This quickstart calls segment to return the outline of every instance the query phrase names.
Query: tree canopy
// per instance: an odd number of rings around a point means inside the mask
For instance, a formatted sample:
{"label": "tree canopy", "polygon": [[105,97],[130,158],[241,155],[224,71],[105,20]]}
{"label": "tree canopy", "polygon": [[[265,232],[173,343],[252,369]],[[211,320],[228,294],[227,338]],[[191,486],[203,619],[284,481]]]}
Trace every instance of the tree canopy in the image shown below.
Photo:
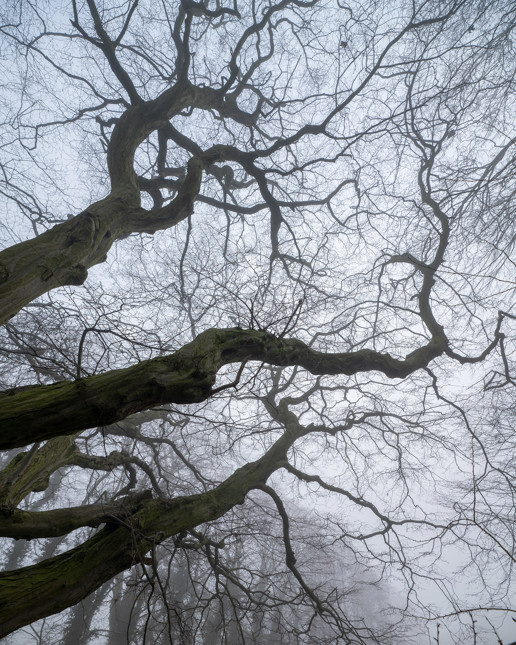
{"label": "tree canopy", "polygon": [[516,440],[514,431],[515,333],[515,6],[506,0],[119,0],[8,0],[0,10],[1,122],[0,380],[0,532],[5,570],[0,574],[0,637],[20,629],[35,642],[85,643],[342,643],[503,642],[514,607]]}

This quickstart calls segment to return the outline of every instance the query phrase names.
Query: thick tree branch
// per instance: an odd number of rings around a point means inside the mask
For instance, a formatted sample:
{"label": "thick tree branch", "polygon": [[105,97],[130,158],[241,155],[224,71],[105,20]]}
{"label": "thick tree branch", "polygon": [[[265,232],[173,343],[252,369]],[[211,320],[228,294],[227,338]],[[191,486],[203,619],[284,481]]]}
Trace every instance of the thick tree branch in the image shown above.
{"label": "thick tree branch", "polygon": [[113,523],[114,518],[124,519],[133,514],[140,509],[144,500],[150,499],[150,493],[146,492],[137,493],[114,502],[102,504],[94,504],[37,512],[31,512],[15,509],[10,512],[0,512],[0,536],[18,539],[29,539],[56,537],[67,534],[72,531],[82,527],[97,527],[104,523]]}
{"label": "thick tree branch", "polygon": [[10,390],[0,394],[0,423],[2,427],[0,447],[5,448],[20,446],[63,434],[71,434],[94,426],[110,424],[149,407],[171,403],[194,403],[204,401],[212,395],[216,374],[222,366],[232,363],[255,360],[279,366],[301,366],[313,374],[350,375],[360,372],[379,371],[391,378],[404,378],[413,372],[426,366],[435,358],[443,353],[446,347],[446,337],[435,337],[428,343],[410,354],[404,359],[397,359],[388,354],[366,349],[343,353],[323,353],[312,349],[299,340],[279,338],[265,330],[209,329],[174,354],[141,362],[131,367],[77,380]]}

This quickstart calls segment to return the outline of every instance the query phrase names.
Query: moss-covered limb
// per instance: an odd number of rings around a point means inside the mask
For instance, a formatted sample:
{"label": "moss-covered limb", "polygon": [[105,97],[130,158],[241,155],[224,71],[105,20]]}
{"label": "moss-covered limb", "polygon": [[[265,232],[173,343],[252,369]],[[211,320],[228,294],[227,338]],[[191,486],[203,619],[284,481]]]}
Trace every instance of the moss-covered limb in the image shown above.
{"label": "moss-covered limb", "polygon": [[69,463],[84,468],[106,471],[110,471],[119,466],[129,463],[134,463],[139,460],[132,458],[130,455],[123,452],[114,451],[105,456],[99,455],[89,455],[76,451]]}
{"label": "moss-covered limb", "polygon": [[171,402],[188,403],[204,400],[208,396],[214,380],[214,373],[208,372],[200,373],[196,371],[195,365],[186,360],[182,351],[171,357],[145,361],[129,368],[71,382],[60,382],[53,385],[24,389],[18,392],[0,394],[0,425],[1,429],[0,448],[21,446],[55,436],[75,433],[80,429],[110,424],[133,413],[157,405]]}
{"label": "moss-covered limb", "polygon": [[37,444],[30,450],[16,455],[0,474],[0,509],[14,509],[25,496],[32,492],[41,492],[48,487],[50,477],[57,469],[72,463],[74,454],[78,451],[74,442],[75,436],[65,436],[54,438],[41,447]]}
{"label": "moss-covered limb", "polygon": [[82,527],[97,527],[103,523],[112,523],[115,518],[123,520],[140,509],[144,500],[149,499],[150,493],[146,491],[110,503],[86,505],[38,512],[31,512],[15,509],[9,512],[0,512],[0,536],[18,539],[28,539],[58,537]]}
{"label": "moss-covered limb", "polygon": [[74,605],[119,572],[131,567],[138,558],[133,550],[133,534],[121,525],[115,528],[111,524],[80,546],[59,556],[46,560],[39,564],[0,574],[0,638],[40,618],[57,613],[70,606]]}
{"label": "moss-covered limb", "polygon": [[258,485],[265,483],[271,474],[282,466],[288,449],[296,438],[296,434],[286,431],[261,458],[237,470],[224,482],[209,492],[170,500],[146,500],[139,511],[118,525],[110,524],[91,539],[73,550],[32,566],[0,574],[0,638],[38,619],[61,611],[77,603],[114,576],[137,563],[152,546],[166,538],[220,517],[236,505],[243,502],[247,493]]}
{"label": "moss-covered limb", "polygon": [[299,340],[279,338],[266,331],[233,328],[207,330],[174,354],[145,361],[128,368],[69,382],[11,390],[0,394],[0,448],[5,449],[24,445],[56,436],[75,433],[91,427],[113,423],[139,411],[158,405],[173,403],[185,404],[203,401],[210,396],[217,372],[223,365],[235,362],[255,360],[281,366],[301,366],[314,374],[351,375],[358,372],[379,371],[392,378],[401,378],[429,364],[432,359],[442,354],[446,346],[446,338],[435,338],[402,360],[394,358],[388,354],[370,350],[342,353],[324,353],[313,350]]}
{"label": "moss-covered limb", "polygon": [[[164,537],[170,537],[182,531],[191,529],[207,521],[214,520],[222,516],[237,504],[242,504],[249,492],[267,481],[271,475],[285,464],[288,450],[303,433],[287,430],[260,458],[253,462],[248,463],[238,469],[224,481],[212,490],[201,494],[170,500],[156,500],[151,504],[146,505],[138,514],[139,522],[142,530],[148,535],[160,534]],[[189,523],[188,527],[183,524],[183,515],[187,516]]]}

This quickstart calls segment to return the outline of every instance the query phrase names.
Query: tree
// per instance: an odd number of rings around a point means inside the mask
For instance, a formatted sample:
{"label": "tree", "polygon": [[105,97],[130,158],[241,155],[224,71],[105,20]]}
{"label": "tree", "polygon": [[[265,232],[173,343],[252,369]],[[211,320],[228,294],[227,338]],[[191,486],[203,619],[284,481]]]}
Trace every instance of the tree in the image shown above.
{"label": "tree", "polygon": [[[5,77],[3,154],[4,250],[0,252],[0,316],[2,324],[1,448],[6,454],[0,478],[0,534],[7,539],[39,541],[36,547],[15,552],[0,579],[0,635],[88,600],[88,625],[134,568],[141,567],[147,595],[128,593],[137,613],[123,612],[127,633],[154,634],[152,642],[205,642],[216,633],[221,642],[271,642],[272,635],[301,642],[385,643],[418,620],[435,634],[434,620],[455,619],[478,635],[487,611],[512,612],[514,547],[514,435],[508,417],[513,386],[514,196],[514,7],[497,0],[322,2],[311,0],[158,3],[142,0],[31,3],[13,0],[1,12]],[[363,603],[353,607],[347,586],[320,574],[342,558],[366,586],[378,579],[405,585],[406,601],[390,608],[396,617],[366,624]],[[460,585],[473,575],[476,581],[467,595]],[[461,573],[443,567],[454,556]]]}

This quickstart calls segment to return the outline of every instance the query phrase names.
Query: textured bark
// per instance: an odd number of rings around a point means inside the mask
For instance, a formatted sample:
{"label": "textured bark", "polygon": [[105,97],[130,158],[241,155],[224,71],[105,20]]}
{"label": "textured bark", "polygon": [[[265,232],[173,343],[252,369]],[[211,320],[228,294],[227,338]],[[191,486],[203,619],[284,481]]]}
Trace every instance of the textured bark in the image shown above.
{"label": "textured bark", "polygon": [[82,468],[99,470],[110,471],[121,465],[132,464],[139,467],[146,473],[155,489],[159,490],[153,471],[147,464],[138,458],[122,452],[113,451],[106,455],[88,455],[81,452],[75,443],[75,435],[52,438],[42,446],[37,442],[29,451],[18,453],[0,473],[0,511],[10,515],[19,503],[31,492],[43,492],[49,485],[51,475],[61,468],[68,466],[78,466]]}
{"label": "textured bark", "polygon": [[136,560],[132,550],[132,536],[130,531],[120,526],[115,528],[109,526],[78,547],[62,555],[46,560],[40,564],[10,572],[5,572],[0,575],[0,638],[9,633],[40,618],[56,613],[78,602],[105,582],[118,572],[130,567]]}
{"label": "textured bark", "polygon": [[66,222],[57,225],[48,231],[31,240],[14,245],[0,253],[0,324],[4,324],[24,306],[41,295],[54,288],[65,285],[80,285],[86,280],[88,268],[105,260],[106,254],[115,240],[126,232],[122,214],[128,207],[117,200],[109,199],[92,205],[88,209]]}
{"label": "textured bark", "polygon": [[336,374],[351,375],[358,372],[379,371],[392,378],[403,378],[414,371],[426,366],[431,360],[443,353],[446,347],[445,337],[435,338],[402,360],[371,350],[360,350],[355,352],[328,354],[317,352],[298,340],[279,338],[266,331],[236,329],[207,330],[173,355],[140,362],[134,366],[71,382],[65,381],[50,385],[29,387],[11,390],[0,394],[0,422],[2,429],[0,448],[10,448],[118,421],[136,412],[158,405],[173,403],[187,404],[203,401],[211,395],[217,372],[223,365],[236,362],[255,360],[279,366],[300,366],[315,374]]}
{"label": "textured bark", "polygon": [[150,214],[135,203],[113,195],[88,207],[85,211],[31,240],[20,243],[0,252],[0,324],[4,324],[24,306],[43,294],[55,288],[66,285],[81,285],[86,279],[89,268],[106,260],[107,254],[114,242],[134,232],[151,232],[172,226],[191,214],[202,176],[202,163],[191,162],[191,171],[185,180],[176,198],[164,208]]}

